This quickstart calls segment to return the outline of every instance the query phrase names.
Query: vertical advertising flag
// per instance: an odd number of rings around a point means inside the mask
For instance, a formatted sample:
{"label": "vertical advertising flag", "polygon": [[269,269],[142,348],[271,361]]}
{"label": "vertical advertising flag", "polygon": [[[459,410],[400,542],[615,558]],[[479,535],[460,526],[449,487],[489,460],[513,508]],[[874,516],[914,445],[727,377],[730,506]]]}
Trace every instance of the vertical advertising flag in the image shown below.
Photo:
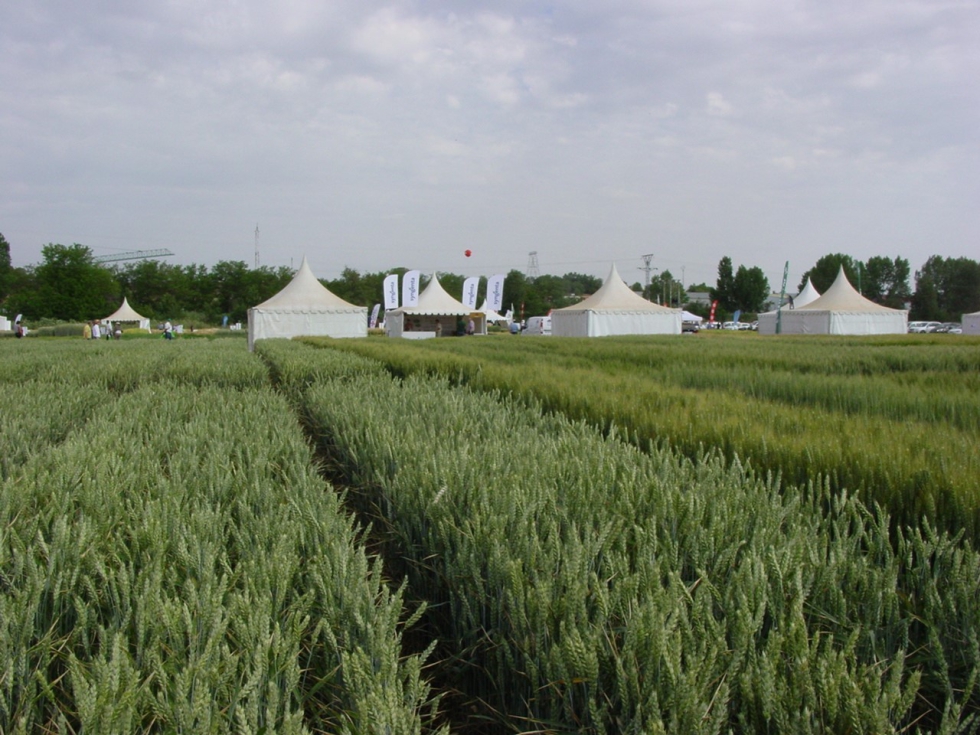
{"label": "vertical advertising flag", "polygon": [[492,276],[488,279],[486,300],[488,308],[499,313],[502,308],[504,276],[503,274],[497,274]]}
{"label": "vertical advertising flag", "polygon": [[715,323],[715,315],[718,302],[717,300],[714,300],[711,305],[709,319],[709,323]]}
{"label": "vertical advertising flag", "polygon": [[369,325],[369,329],[374,329],[377,327],[379,311],[380,311],[380,304],[376,303],[373,307],[370,318]]}
{"label": "vertical advertising flag", "polygon": [[418,306],[420,275],[420,271],[416,270],[412,270],[405,273],[403,277],[402,294],[402,307],[414,307]]}
{"label": "vertical advertising flag", "polygon": [[391,274],[386,276],[383,282],[384,300],[384,309],[389,310],[398,308],[398,274]]}
{"label": "vertical advertising flag", "polygon": [[472,310],[476,310],[477,304],[479,281],[479,277],[470,277],[464,280],[461,301],[463,305]]}

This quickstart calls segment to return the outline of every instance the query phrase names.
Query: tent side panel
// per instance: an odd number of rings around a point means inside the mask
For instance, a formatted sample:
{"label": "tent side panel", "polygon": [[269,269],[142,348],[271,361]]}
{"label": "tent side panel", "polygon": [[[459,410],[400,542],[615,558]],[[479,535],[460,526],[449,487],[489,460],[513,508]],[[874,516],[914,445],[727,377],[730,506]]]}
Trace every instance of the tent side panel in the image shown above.
{"label": "tent side panel", "polygon": [[893,314],[889,313],[864,313],[830,312],[830,333],[842,335],[864,335],[903,334],[907,332],[907,318],[905,312]]}
{"label": "tent side panel", "polygon": [[777,318],[777,312],[766,312],[758,315],[758,334],[763,335],[772,335],[776,334]]}
{"label": "tent side panel", "polygon": [[298,336],[328,336],[334,338],[354,338],[367,336],[367,308],[355,311],[327,312],[251,309],[248,313],[249,348],[254,349],[254,342],[261,339],[290,338]]}
{"label": "tent side panel", "polygon": [[829,312],[820,311],[790,310],[783,312],[781,333],[789,335],[796,334],[829,334]]}
{"label": "tent side panel", "polygon": [[551,317],[551,332],[552,336],[570,337],[580,337],[589,336],[589,311],[566,312],[558,310],[552,312]]}
{"label": "tent side panel", "polygon": [[972,313],[970,314],[964,314],[961,321],[963,334],[968,335],[980,335],[980,313]]}
{"label": "tent side panel", "polygon": [[590,313],[589,334],[593,336],[640,335],[649,334],[682,334],[682,321],[680,313],[608,312],[595,311]]}

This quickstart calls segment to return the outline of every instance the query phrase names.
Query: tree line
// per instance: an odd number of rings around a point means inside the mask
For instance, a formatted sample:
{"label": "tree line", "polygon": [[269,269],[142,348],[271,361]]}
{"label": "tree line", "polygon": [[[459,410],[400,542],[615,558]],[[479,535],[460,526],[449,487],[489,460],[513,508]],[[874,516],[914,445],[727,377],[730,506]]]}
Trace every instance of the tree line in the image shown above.
{"label": "tree line", "polygon": [[[980,310],[980,263],[967,258],[944,258],[938,255],[930,257],[915,274],[915,290],[910,289],[911,266],[908,260],[900,257],[874,256],[863,262],[840,252],[822,256],[814,266],[804,272],[794,290],[787,283],[787,294],[793,294],[803,289],[807,281],[822,295],[836,280],[841,267],[852,286],[867,299],[890,308],[910,310],[909,319],[914,320],[958,321],[964,314]],[[719,309],[715,316],[721,320],[739,309],[744,314],[755,314],[762,310],[773,291],[761,269],[741,266],[734,273],[731,259],[726,256],[719,262],[717,283],[713,288],[701,283],[701,289],[709,292],[712,300],[717,300]],[[700,307],[700,311],[707,313],[706,307]]]}
{"label": "tree line", "polygon": [[[0,313],[9,317],[22,313],[27,321],[83,321],[102,318],[116,310],[125,296],[136,310],[153,321],[174,320],[202,326],[246,321],[248,309],[273,296],[293,278],[293,269],[284,266],[251,268],[243,261],[222,261],[209,268],[202,265],[176,265],[152,259],[112,265],[97,264],[90,249],[78,243],[68,246],[53,243],[43,246],[41,263],[23,268],[12,268],[9,244],[0,233]],[[931,257],[915,274],[915,291],[909,289],[910,269],[908,259],[876,256],[863,263],[839,252],[821,257],[804,275],[795,290],[802,289],[807,279],[823,294],[843,267],[849,281],[868,299],[893,308],[911,307],[910,319],[951,321],[980,308],[980,263],[966,258]],[[720,259],[716,285],[698,284],[686,287],[667,269],[646,284],[634,283],[632,288],[652,301],[708,315],[708,306],[688,302],[688,291],[706,291],[718,304],[716,318],[722,321],[738,310],[748,317],[763,310],[773,290],[760,267],[734,266],[730,256]],[[516,318],[547,314],[550,310],[574,304],[601,287],[602,279],[579,273],[530,277],[516,269],[506,274],[503,297],[504,311],[513,308]],[[381,300],[384,278],[392,272],[402,274],[408,269],[402,267],[367,274],[346,267],[338,279],[321,281],[328,289],[348,302],[370,308]],[[447,292],[459,299],[466,276],[440,272],[438,279]]]}

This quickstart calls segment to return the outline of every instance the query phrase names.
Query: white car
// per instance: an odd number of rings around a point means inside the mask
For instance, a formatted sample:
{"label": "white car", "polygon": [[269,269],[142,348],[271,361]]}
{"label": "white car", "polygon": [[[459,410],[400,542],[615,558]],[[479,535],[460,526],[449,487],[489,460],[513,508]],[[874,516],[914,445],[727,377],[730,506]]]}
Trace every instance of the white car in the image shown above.
{"label": "white car", "polygon": [[941,323],[934,321],[913,321],[908,324],[908,333],[922,333],[935,332],[937,328],[942,327]]}

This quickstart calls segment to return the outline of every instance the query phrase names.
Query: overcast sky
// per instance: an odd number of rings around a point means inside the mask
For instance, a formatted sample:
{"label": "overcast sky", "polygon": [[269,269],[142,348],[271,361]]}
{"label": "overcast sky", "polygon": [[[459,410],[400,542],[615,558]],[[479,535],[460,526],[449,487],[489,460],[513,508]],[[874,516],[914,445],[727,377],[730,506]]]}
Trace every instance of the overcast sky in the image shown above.
{"label": "overcast sky", "polygon": [[372,272],[400,266],[476,276],[527,268],[533,250],[541,273],[584,272],[604,277],[613,262],[628,282],[644,280],[641,255],[653,254],[652,265],[691,282],[714,283],[720,258],[762,268],[777,291],[788,260],[791,288],[821,255],[840,251],[863,261],[874,255],[908,258],[914,271],[931,255],[980,259],[980,2],[973,0],[569,0],[554,2],[278,0],[161,0],[13,1],[0,4],[0,227],[17,266],[40,262],[43,243],[85,244],[98,256],[139,249],[169,248],[172,263],[254,262],[257,225],[261,265],[297,267],[304,253],[319,278],[336,278],[345,266]]}

